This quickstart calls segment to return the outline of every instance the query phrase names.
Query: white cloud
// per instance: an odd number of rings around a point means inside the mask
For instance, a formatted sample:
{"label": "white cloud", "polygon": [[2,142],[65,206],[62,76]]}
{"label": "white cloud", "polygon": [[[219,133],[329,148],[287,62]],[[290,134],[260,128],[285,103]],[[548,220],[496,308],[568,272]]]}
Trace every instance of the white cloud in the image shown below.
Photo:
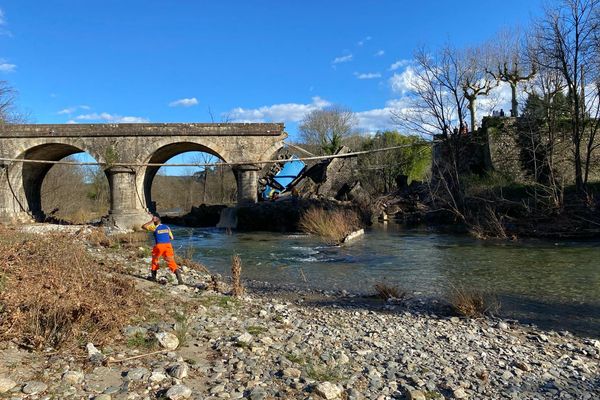
{"label": "white cloud", "polygon": [[411,60],[404,59],[396,61],[392,64],[391,65],[389,69],[390,71],[394,71],[398,69],[406,66],[410,64],[411,62]]}
{"label": "white cloud", "polygon": [[194,97],[192,98],[184,98],[173,101],[169,103],[169,107],[190,107],[198,104],[198,100]]}
{"label": "white cloud", "polygon": [[88,106],[86,105],[78,105],[76,106],[68,107],[61,110],[56,113],[59,114],[71,114],[80,109],[83,110],[88,110],[92,109]]}
{"label": "white cloud", "polygon": [[379,73],[355,73],[355,75],[357,78],[358,79],[364,80],[369,79],[374,79],[381,78],[381,74]]}
{"label": "white cloud", "polygon": [[336,64],[349,62],[352,61],[353,57],[353,55],[352,54],[348,54],[348,55],[336,57],[332,62],[332,64]]}
{"label": "white cloud", "polygon": [[379,57],[384,55],[385,53],[385,51],[383,50],[378,50],[374,55],[375,57]]}
{"label": "white cloud", "polygon": [[302,120],[307,113],[324,108],[332,104],[328,101],[317,96],[312,98],[312,102],[308,104],[292,103],[277,104],[269,106],[265,106],[254,109],[247,109],[239,107],[232,110],[228,113],[223,114],[227,117],[230,118],[235,122],[261,122],[270,121],[297,122]]}
{"label": "white cloud", "polygon": [[477,117],[479,121],[483,116],[490,115],[495,111],[504,110],[506,115],[510,115],[512,92],[509,84],[505,82],[501,82],[499,86],[491,90],[488,96],[481,96],[477,98]]}
{"label": "white cloud", "polygon": [[148,119],[142,117],[128,116],[120,116],[115,114],[111,114],[103,112],[99,114],[97,113],[84,114],[76,116],[74,120],[81,121],[101,121],[111,123],[143,123],[148,122]]}
{"label": "white cloud", "polygon": [[410,107],[409,104],[408,98],[404,97],[387,101],[384,107],[380,108],[356,112],[355,114],[358,120],[358,126],[360,130],[366,133],[374,134],[378,131],[391,130],[398,129],[398,125],[392,120],[392,113],[408,109]]}
{"label": "white cloud", "polygon": [[417,78],[415,71],[413,68],[409,66],[403,72],[399,73],[395,73],[390,79],[390,83],[393,91],[401,94],[405,94],[411,91],[414,87],[414,83]]}
{"label": "white cloud", "polygon": [[2,9],[0,9],[0,26],[6,24],[5,15]]}
{"label": "white cloud", "polygon": [[365,133],[376,133],[374,132],[390,129],[395,129],[395,127],[391,117],[391,109],[387,107],[375,109],[357,112],[355,114],[358,121],[358,128]]}
{"label": "white cloud", "polygon": [[17,66],[14,64],[9,63],[4,60],[0,59],[0,72],[4,72],[6,73],[10,72],[14,72]]}
{"label": "white cloud", "polygon": [[363,39],[357,42],[358,47],[359,46],[362,46],[367,42],[373,39],[372,38],[371,36],[370,36],[368,36]]}

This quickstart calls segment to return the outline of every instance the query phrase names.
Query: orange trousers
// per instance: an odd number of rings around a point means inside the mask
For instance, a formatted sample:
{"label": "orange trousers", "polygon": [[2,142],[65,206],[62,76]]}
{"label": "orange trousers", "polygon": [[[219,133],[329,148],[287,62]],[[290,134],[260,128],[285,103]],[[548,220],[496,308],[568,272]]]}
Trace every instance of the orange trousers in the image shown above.
{"label": "orange trousers", "polygon": [[178,268],[174,258],[174,251],[171,243],[160,243],[156,244],[152,250],[152,259],[151,270],[156,272],[159,268],[159,261],[160,257],[163,257],[167,263],[170,270],[174,273]]}

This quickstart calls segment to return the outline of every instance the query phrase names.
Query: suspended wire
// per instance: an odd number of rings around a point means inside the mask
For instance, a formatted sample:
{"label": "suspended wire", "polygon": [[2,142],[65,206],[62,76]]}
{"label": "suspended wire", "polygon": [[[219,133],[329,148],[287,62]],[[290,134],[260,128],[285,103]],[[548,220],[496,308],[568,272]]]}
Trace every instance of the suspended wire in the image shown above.
{"label": "suspended wire", "polygon": [[[0,158],[0,162],[30,163],[39,164],[66,165],[91,166],[124,167],[209,167],[232,166],[239,166],[257,164],[261,165],[272,164],[276,164],[288,161],[290,159],[262,160],[257,160],[238,162],[191,163],[122,163],[118,162],[114,163],[98,162],[62,161],[40,160],[17,158]],[[430,143],[414,143],[383,148],[352,152],[340,154],[294,158],[294,161],[318,161],[330,159],[354,157],[356,156],[394,150],[403,148],[428,146]]]}

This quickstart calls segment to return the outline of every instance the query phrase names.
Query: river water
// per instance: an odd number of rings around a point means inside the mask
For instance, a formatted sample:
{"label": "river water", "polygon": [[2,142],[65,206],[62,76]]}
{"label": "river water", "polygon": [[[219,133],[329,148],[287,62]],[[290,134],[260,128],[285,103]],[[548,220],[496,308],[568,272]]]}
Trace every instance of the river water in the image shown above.
{"label": "river water", "polygon": [[557,242],[530,240],[515,242],[478,241],[467,236],[435,233],[424,230],[406,230],[393,223],[384,228],[380,226],[367,231],[365,236],[352,244],[341,247],[325,246],[314,237],[261,232],[227,234],[223,230],[211,229],[174,228],[176,253],[193,250],[195,258],[214,271],[228,276],[232,254],[237,253],[243,260],[243,277],[278,284],[292,284],[302,287],[331,290],[346,290],[353,293],[373,293],[374,283],[383,282],[422,296],[442,296],[454,287],[466,287],[480,290],[496,295],[502,304],[502,316],[536,324],[543,328],[572,331],[591,336],[600,336],[600,241],[588,242]]}

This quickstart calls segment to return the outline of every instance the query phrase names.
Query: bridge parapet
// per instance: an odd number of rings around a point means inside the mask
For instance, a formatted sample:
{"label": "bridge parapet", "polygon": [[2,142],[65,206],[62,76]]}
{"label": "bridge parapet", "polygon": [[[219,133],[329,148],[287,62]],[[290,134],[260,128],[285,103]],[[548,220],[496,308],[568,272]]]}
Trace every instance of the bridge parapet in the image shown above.
{"label": "bridge parapet", "polygon": [[284,124],[280,123],[161,123],[157,124],[151,123],[133,123],[129,124],[0,124],[0,137],[23,138],[56,137],[127,137],[132,136],[136,137],[153,136],[278,136],[284,134]]}

